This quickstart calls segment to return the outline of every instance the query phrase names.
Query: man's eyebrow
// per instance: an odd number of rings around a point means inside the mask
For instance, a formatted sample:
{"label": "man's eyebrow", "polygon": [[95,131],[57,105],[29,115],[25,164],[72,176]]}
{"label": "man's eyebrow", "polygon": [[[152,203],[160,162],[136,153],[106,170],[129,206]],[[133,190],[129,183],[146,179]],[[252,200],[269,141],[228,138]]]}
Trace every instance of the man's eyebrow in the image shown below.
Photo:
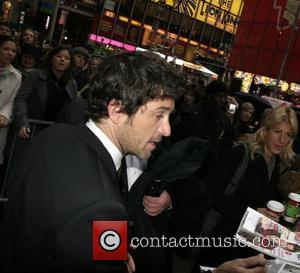
{"label": "man's eyebrow", "polygon": [[167,111],[172,109],[172,107],[161,106],[157,108],[156,107],[155,111],[158,110],[167,110]]}

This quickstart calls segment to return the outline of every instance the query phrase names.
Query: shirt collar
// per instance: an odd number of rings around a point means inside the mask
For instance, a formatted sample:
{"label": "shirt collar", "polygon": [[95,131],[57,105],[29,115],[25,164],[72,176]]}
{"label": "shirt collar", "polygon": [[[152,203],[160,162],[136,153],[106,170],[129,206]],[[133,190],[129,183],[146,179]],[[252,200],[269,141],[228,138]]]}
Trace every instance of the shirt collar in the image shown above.
{"label": "shirt collar", "polygon": [[[257,150],[256,153],[263,157],[264,159],[264,150],[261,148]],[[272,156],[270,165],[274,165],[275,167],[276,157],[274,156]]]}
{"label": "shirt collar", "polygon": [[111,156],[113,160],[116,170],[118,170],[119,169],[121,165],[121,161],[123,156],[121,152],[119,150],[114,144],[104,133],[98,126],[96,126],[95,122],[90,119],[86,124],[86,125],[97,137],[102,143]]}
{"label": "shirt collar", "polygon": [[2,76],[4,75],[8,75],[9,73],[13,73],[14,71],[13,67],[11,67],[13,66],[9,64],[8,66],[4,67],[0,67],[1,74]]}
{"label": "shirt collar", "polygon": [[15,73],[16,71],[16,69],[10,64],[8,67],[9,74],[10,73]]}

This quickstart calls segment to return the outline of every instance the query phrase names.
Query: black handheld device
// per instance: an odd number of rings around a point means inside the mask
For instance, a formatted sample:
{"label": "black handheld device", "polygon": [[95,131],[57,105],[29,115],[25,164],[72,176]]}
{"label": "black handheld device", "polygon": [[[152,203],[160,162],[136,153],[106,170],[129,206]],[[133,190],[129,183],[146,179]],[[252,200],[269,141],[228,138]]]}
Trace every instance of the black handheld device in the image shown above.
{"label": "black handheld device", "polygon": [[153,179],[152,183],[148,186],[145,192],[145,196],[146,195],[154,197],[159,197],[164,190],[164,184],[163,180],[159,179]]}

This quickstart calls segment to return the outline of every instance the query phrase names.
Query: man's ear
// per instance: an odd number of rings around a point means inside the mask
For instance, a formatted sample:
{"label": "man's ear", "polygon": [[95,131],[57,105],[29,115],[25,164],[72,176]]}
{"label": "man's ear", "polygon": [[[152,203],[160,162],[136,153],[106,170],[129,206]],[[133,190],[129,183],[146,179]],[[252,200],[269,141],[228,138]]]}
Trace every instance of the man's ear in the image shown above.
{"label": "man's ear", "polygon": [[112,99],[109,103],[107,108],[108,112],[108,116],[110,120],[114,123],[119,123],[120,120],[123,115],[122,108],[122,102],[119,100]]}

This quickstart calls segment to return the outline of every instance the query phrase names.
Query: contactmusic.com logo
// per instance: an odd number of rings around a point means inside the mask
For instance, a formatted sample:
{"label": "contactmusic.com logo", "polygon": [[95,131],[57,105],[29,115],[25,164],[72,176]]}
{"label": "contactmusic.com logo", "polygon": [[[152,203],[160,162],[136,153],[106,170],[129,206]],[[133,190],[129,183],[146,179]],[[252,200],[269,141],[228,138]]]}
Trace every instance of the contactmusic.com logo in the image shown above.
{"label": "contactmusic.com logo", "polygon": [[93,221],[93,260],[127,260],[127,221]]}

